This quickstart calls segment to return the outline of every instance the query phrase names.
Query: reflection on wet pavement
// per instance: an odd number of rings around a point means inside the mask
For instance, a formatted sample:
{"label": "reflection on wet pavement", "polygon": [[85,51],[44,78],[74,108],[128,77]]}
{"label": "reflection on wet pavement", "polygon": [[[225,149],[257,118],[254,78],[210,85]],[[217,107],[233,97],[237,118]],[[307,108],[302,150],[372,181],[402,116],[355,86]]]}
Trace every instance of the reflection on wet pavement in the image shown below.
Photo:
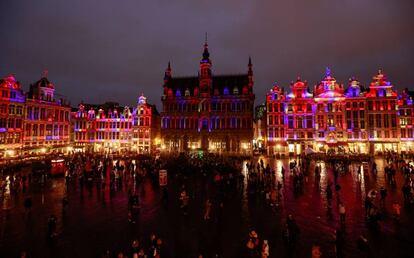
{"label": "reflection on wet pavement", "polygon": [[[222,257],[243,257],[245,243],[249,230],[253,228],[258,232],[260,239],[269,239],[270,257],[286,257],[286,252],[282,238],[282,227],[288,214],[293,214],[301,231],[293,257],[310,257],[312,244],[320,245],[324,257],[334,257],[334,230],[340,227],[338,209],[338,201],[343,202],[346,208],[346,222],[344,228],[345,243],[344,248],[345,257],[367,257],[365,253],[357,249],[357,237],[365,232],[370,240],[371,250],[371,257],[410,257],[414,228],[410,218],[413,214],[411,208],[404,208],[399,225],[391,219],[391,204],[395,199],[402,203],[401,188],[403,180],[401,173],[397,172],[397,187],[390,186],[385,179],[384,171],[385,161],[377,158],[378,175],[363,171],[360,177],[357,170],[363,164],[352,164],[348,173],[339,176],[338,183],[341,187],[339,193],[333,188],[332,209],[329,209],[326,193],[327,186],[334,181],[331,166],[322,162],[312,162],[309,174],[301,191],[294,190],[293,178],[289,169],[289,160],[266,160],[274,170],[277,181],[283,182],[280,199],[277,206],[272,207],[266,204],[263,193],[249,194],[246,186],[241,193],[233,193],[226,197],[223,210],[223,223],[205,222],[202,218],[205,200],[215,195],[215,189],[211,185],[211,180],[202,176],[190,178],[187,184],[190,195],[190,208],[188,216],[183,216],[180,210],[178,200],[180,186],[178,178],[169,175],[168,182],[169,202],[165,205],[161,200],[161,192],[159,187],[153,185],[149,178],[141,185],[137,186],[141,201],[141,208],[137,225],[129,224],[127,219],[128,189],[135,187],[132,183],[110,192],[107,187],[103,190],[94,183],[81,189],[75,181],[67,189],[69,204],[66,210],[62,209],[62,198],[66,191],[64,181],[60,178],[49,181],[44,188],[34,184],[30,189],[33,200],[33,208],[30,213],[25,213],[23,206],[24,194],[22,193],[12,199],[13,208],[8,211],[2,210],[0,214],[0,257],[17,257],[22,250],[26,250],[30,257],[97,257],[106,250],[128,250],[132,239],[139,237],[144,243],[153,231],[162,238],[168,253],[165,257],[195,257],[201,251],[208,250],[211,254],[217,252],[222,253]],[[378,231],[368,230],[365,217],[364,202],[367,193],[372,189],[378,190],[380,186],[384,186],[389,190],[383,218]],[[46,222],[51,213],[58,217],[58,238],[53,245],[46,241]],[[314,173],[316,165],[320,166],[321,170],[319,179]],[[246,185],[248,176],[244,163],[243,170]],[[283,179],[281,171],[282,165],[286,171]]]}

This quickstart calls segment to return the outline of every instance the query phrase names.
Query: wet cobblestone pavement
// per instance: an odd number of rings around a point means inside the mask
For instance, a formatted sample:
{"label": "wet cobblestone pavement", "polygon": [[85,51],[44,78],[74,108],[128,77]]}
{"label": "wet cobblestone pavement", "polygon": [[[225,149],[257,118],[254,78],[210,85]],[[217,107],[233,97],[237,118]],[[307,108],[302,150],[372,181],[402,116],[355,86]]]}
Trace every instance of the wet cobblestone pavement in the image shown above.
{"label": "wet cobblestone pavement", "polygon": [[[100,257],[107,249],[114,253],[120,250],[128,251],[132,240],[137,237],[145,244],[152,232],[163,239],[165,250],[162,257],[196,257],[199,252],[203,251],[211,254],[218,253],[223,257],[244,257],[247,236],[252,227],[258,232],[259,238],[269,240],[270,257],[288,257],[282,236],[282,229],[288,214],[293,214],[301,231],[292,257],[311,257],[311,249],[314,244],[321,246],[322,257],[334,257],[334,230],[340,227],[338,210],[337,191],[333,194],[332,213],[328,212],[325,190],[328,182],[333,181],[333,172],[322,163],[322,169],[320,182],[315,181],[313,162],[310,175],[301,192],[294,191],[292,176],[286,171],[280,204],[278,207],[270,207],[261,193],[253,195],[249,194],[246,189],[227,195],[224,202],[222,221],[203,221],[203,214],[205,200],[215,195],[214,190],[209,179],[202,177],[190,178],[187,184],[190,195],[189,215],[184,216],[179,207],[179,183],[177,178],[169,176],[168,181],[169,200],[168,204],[161,202],[161,188],[153,185],[150,179],[146,179],[137,189],[140,194],[141,206],[138,224],[128,223],[128,189],[134,186],[125,184],[122,188],[111,191],[107,187],[103,189],[94,184],[81,188],[77,182],[72,182],[68,188],[69,205],[66,209],[62,209],[62,200],[65,190],[64,178],[51,179],[43,188],[36,184],[32,184],[27,191],[32,195],[33,207],[29,214],[25,213],[23,205],[24,194],[20,193],[12,199],[12,209],[8,211],[0,210],[0,257],[18,257],[22,250],[27,251],[29,257]],[[339,199],[345,204],[347,212],[344,229],[344,257],[413,257],[411,248],[414,244],[413,211],[411,207],[403,207],[400,222],[396,223],[391,216],[391,205],[394,200],[403,203],[401,191],[403,179],[401,173],[397,172],[397,186],[393,187],[387,184],[384,177],[384,160],[377,159],[378,175],[369,174],[359,179],[356,170],[340,176],[338,181],[341,186]],[[372,189],[377,189],[381,186],[386,186],[388,193],[383,218],[377,230],[368,229],[365,217],[364,203],[365,195]],[[47,219],[52,214],[56,214],[58,223],[58,238],[52,243],[46,239]],[[360,251],[357,247],[357,238],[363,233],[368,235],[370,251]],[[281,180],[280,168],[282,164],[287,168],[288,161],[270,160],[271,167],[276,167],[276,179]]]}

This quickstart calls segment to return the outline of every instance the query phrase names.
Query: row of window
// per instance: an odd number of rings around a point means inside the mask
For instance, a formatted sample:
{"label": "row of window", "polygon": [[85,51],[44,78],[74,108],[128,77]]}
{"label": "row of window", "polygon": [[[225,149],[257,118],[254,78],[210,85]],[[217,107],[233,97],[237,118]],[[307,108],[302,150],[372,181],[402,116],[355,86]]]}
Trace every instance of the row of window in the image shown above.
{"label": "row of window", "polygon": [[394,100],[384,100],[382,101],[379,100],[375,101],[368,101],[368,110],[370,111],[377,110],[375,111],[382,110],[396,110],[396,101]]}
{"label": "row of window", "polygon": [[10,91],[6,90],[2,90],[2,96],[3,98],[7,98],[16,99],[16,92],[12,90]]}
{"label": "row of window", "polygon": [[208,119],[203,119],[201,120],[197,118],[169,118],[163,117],[161,123],[161,127],[164,129],[199,129],[197,128],[206,129],[252,129],[252,120],[247,118],[229,117],[225,118],[215,117]]}
{"label": "row of window", "polygon": [[0,136],[0,144],[17,144],[21,143],[21,134],[19,133],[11,133],[7,134],[1,133]]}
{"label": "row of window", "polygon": [[68,125],[62,126],[64,125],[55,125],[47,124],[49,125],[39,124],[41,125],[35,124],[26,124],[25,131],[25,136],[44,136],[48,137],[59,136],[68,136],[69,134],[69,129]]}
{"label": "row of window", "polygon": [[368,117],[368,127],[371,128],[391,128],[396,128],[397,126],[397,119],[396,114],[369,114]]}
{"label": "row of window", "polygon": [[13,105],[1,104],[0,107],[0,114],[18,115],[22,115],[23,113],[23,106],[19,105]]}
{"label": "row of window", "polygon": [[17,129],[22,128],[22,119],[16,118],[0,118],[0,128],[4,128]]}
{"label": "row of window", "polygon": [[253,105],[247,101],[242,101],[240,102],[210,102],[212,103],[207,102],[198,104],[190,103],[185,103],[163,104],[164,112],[188,112],[209,111],[215,111],[236,112],[243,111],[241,112],[250,111],[253,109]]}
{"label": "row of window", "polygon": [[69,113],[70,112],[56,109],[50,109],[35,107],[27,107],[27,111],[26,115],[27,119],[32,120],[42,120],[53,119],[54,121],[65,122],[69,121]]}
{"label": "row of window", "polygon": [[400,130],[401,134],[400,137],[403,138],[412,138],[414,137],[413,133],[413,129],[411,128],[401,128],[401,132]]}

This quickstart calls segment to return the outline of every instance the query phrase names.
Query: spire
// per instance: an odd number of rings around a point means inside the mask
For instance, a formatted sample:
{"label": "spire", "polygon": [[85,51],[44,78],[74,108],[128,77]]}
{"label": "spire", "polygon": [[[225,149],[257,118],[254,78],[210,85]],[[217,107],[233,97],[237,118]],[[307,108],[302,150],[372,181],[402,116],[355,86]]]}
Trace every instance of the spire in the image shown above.
{"label": "spire", "polygon": [[248,74],[249,76],[253,76],[253,72],[252,67],[253,66],[252,63],[251,58],[249,55],[248,70]]}
{"label": "spire", "polygon": [[165,71],[164,81],[166,81],[171,78],[171,65],[169,60],[167,68]]}
{"label": "spire", "polygon": [[204,47],[203,57],[201,61],[201,63],[211,63],[210,59],[209,58],[210,55],[208,49],[207,37],[207,33],[206,32]]}
{"label": "spire", "polygon": [[253,82],[253,73],[251,57],[249,55],[248,71],[248,86],[250,91],[250,93],[254,83]]}

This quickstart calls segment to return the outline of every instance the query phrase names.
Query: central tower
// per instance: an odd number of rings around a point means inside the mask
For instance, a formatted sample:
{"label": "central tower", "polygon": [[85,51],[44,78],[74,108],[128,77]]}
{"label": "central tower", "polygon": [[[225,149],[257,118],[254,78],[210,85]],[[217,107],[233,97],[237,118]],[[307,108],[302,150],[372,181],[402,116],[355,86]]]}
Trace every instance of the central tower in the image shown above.
{"label": "central tower", "polygon": [[212,66],[208,49],[207,39],[204,45],[204,49],[201,61],[200,61],[199,82],[200,89],[200,93],[202,97],[206,97],[210,96],[212,80],[211,67]]}

